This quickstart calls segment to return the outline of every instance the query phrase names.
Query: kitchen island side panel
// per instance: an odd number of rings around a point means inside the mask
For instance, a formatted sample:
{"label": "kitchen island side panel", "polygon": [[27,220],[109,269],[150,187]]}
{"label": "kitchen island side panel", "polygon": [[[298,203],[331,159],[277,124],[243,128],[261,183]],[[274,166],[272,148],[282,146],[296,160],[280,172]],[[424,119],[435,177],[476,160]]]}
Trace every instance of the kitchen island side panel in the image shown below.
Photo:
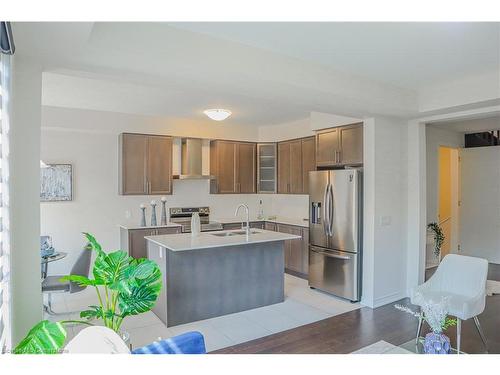
{"label": "kitchen island side panel", "polygon": [[203,249],[194,251],[167,251],[167,274],[166,278],[167,288],[167,326],[172,326],[238,312],[282,302],[284,301],[284,258],[283,241],[271,242]]}

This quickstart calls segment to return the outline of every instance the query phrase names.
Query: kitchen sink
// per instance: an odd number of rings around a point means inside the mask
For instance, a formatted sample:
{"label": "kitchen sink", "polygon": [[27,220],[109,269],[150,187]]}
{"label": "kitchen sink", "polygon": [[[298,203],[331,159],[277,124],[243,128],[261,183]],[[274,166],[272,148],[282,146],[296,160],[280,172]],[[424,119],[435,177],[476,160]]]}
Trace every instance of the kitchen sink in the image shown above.
{"label": "kitchen sink", "polygon": [[[211,235],[219,237],[227,237],[239,235],[245,235],[247,231],[243,230],[238,230],[236,231],[224,232],[220,232],[210,233]],[[249,234],[252,234],[261,233],[261,232],[253,230],[250,230]]]}

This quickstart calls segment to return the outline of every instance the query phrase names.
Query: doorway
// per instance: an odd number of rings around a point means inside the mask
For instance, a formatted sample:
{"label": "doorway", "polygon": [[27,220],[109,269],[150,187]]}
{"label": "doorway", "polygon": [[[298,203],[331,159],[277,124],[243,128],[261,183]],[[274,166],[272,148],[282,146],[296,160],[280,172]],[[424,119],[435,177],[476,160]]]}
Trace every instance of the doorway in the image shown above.
{"label": "doorway", "polygon": [[450,253],[457,253],[459,249],[460,192],[460,149],[450,147],[440,146],[438,156],[438,223],[444,235],[445,239],[441,248],[441,252],[439,260]]}

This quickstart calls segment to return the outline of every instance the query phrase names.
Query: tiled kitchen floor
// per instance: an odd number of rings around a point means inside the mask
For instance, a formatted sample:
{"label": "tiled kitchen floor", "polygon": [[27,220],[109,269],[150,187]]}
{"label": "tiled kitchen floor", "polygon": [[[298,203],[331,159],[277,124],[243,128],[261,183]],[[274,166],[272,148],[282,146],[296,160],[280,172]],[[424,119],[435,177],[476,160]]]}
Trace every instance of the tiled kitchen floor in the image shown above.
{"label": "tiled kitchen floor", "polygon": [[[285,274],[285,302],[264,307],[205,320],[167,328],[151,311],[140,315],[127,317],[122,325],[122,329],[130,333],[132,346],[136,348],[150,343],[161,338],[166,338],[190,331],[200,331],[205,337],[207,352],[266,336],[320,320],[359,308],[359,304],[354,304],[309,288],[306,280]],[[59,294],[53,294],[53,309],[58,312],[77,311],[85,309],[89,305],[96,304],[95,289],[89,289],[73,295]],[[80,319],[78,313],[73,313],[47,317],[51,320]],[[69,327],[68,333],[70,338],[74,337],[84,326]]]}

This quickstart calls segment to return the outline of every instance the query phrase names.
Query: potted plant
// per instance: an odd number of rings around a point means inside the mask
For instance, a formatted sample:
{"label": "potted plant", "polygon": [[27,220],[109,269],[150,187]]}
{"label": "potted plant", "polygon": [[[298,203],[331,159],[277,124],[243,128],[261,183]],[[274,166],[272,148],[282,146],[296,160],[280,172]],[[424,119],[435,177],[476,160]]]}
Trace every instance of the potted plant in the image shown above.
{"label": "potted plant", "polygon": [[436,258],[438,258],[440,255],[441,248],[444,242],[445,238],[441,228],[438,223],[434,222],[430,222],[427,226],[428,231],[430,232],[430,236],[434,237],[433,238],[434,251],[433,251]]}
{"label": "potted plant", "polygon": [[432,331],[426,335],[423,345],[424,351],[427,354],[449,354],[451,351],[450,339],[442,332],[450,327],[456,325],[457,321],[454,319],[448,317],[448,312],[446,308],[447,303],[447,299],[442,299],[440,302],[426,301],[422,303],[422,312],[415,312],[407,306],[396,304],[395,308],[399,310],[410,314],[420,319],[422,319],[428,323]]}
{"label": "potted plant", "polygon": [[65,326],[69,324],[81,324],[92,325],[91,320],[102,320],[105,326],[115,331],[123,338],[120,329],[124,319],[128,316],[140,314],[151,310],[155,303],[162,287],[160,269],[156,263],[145,258],[137,259],[130,257],[126,252],[119,250],[109,253],[104,252],[101,246],[91,234],[84,233],[91,249],[97,253],[92,272],[93,279],[77,275],[69,275],[61,278],[81,285],[95,288],[99,304],[90,306],[88,310],[82,311],[79,316],[85,320],[70,320],[55,322],[44,320],[40,322],[31,329],[26,337],[14,348],[14,353],[25,354],[46,354],[59,353],[64,345],[67,335]]}

